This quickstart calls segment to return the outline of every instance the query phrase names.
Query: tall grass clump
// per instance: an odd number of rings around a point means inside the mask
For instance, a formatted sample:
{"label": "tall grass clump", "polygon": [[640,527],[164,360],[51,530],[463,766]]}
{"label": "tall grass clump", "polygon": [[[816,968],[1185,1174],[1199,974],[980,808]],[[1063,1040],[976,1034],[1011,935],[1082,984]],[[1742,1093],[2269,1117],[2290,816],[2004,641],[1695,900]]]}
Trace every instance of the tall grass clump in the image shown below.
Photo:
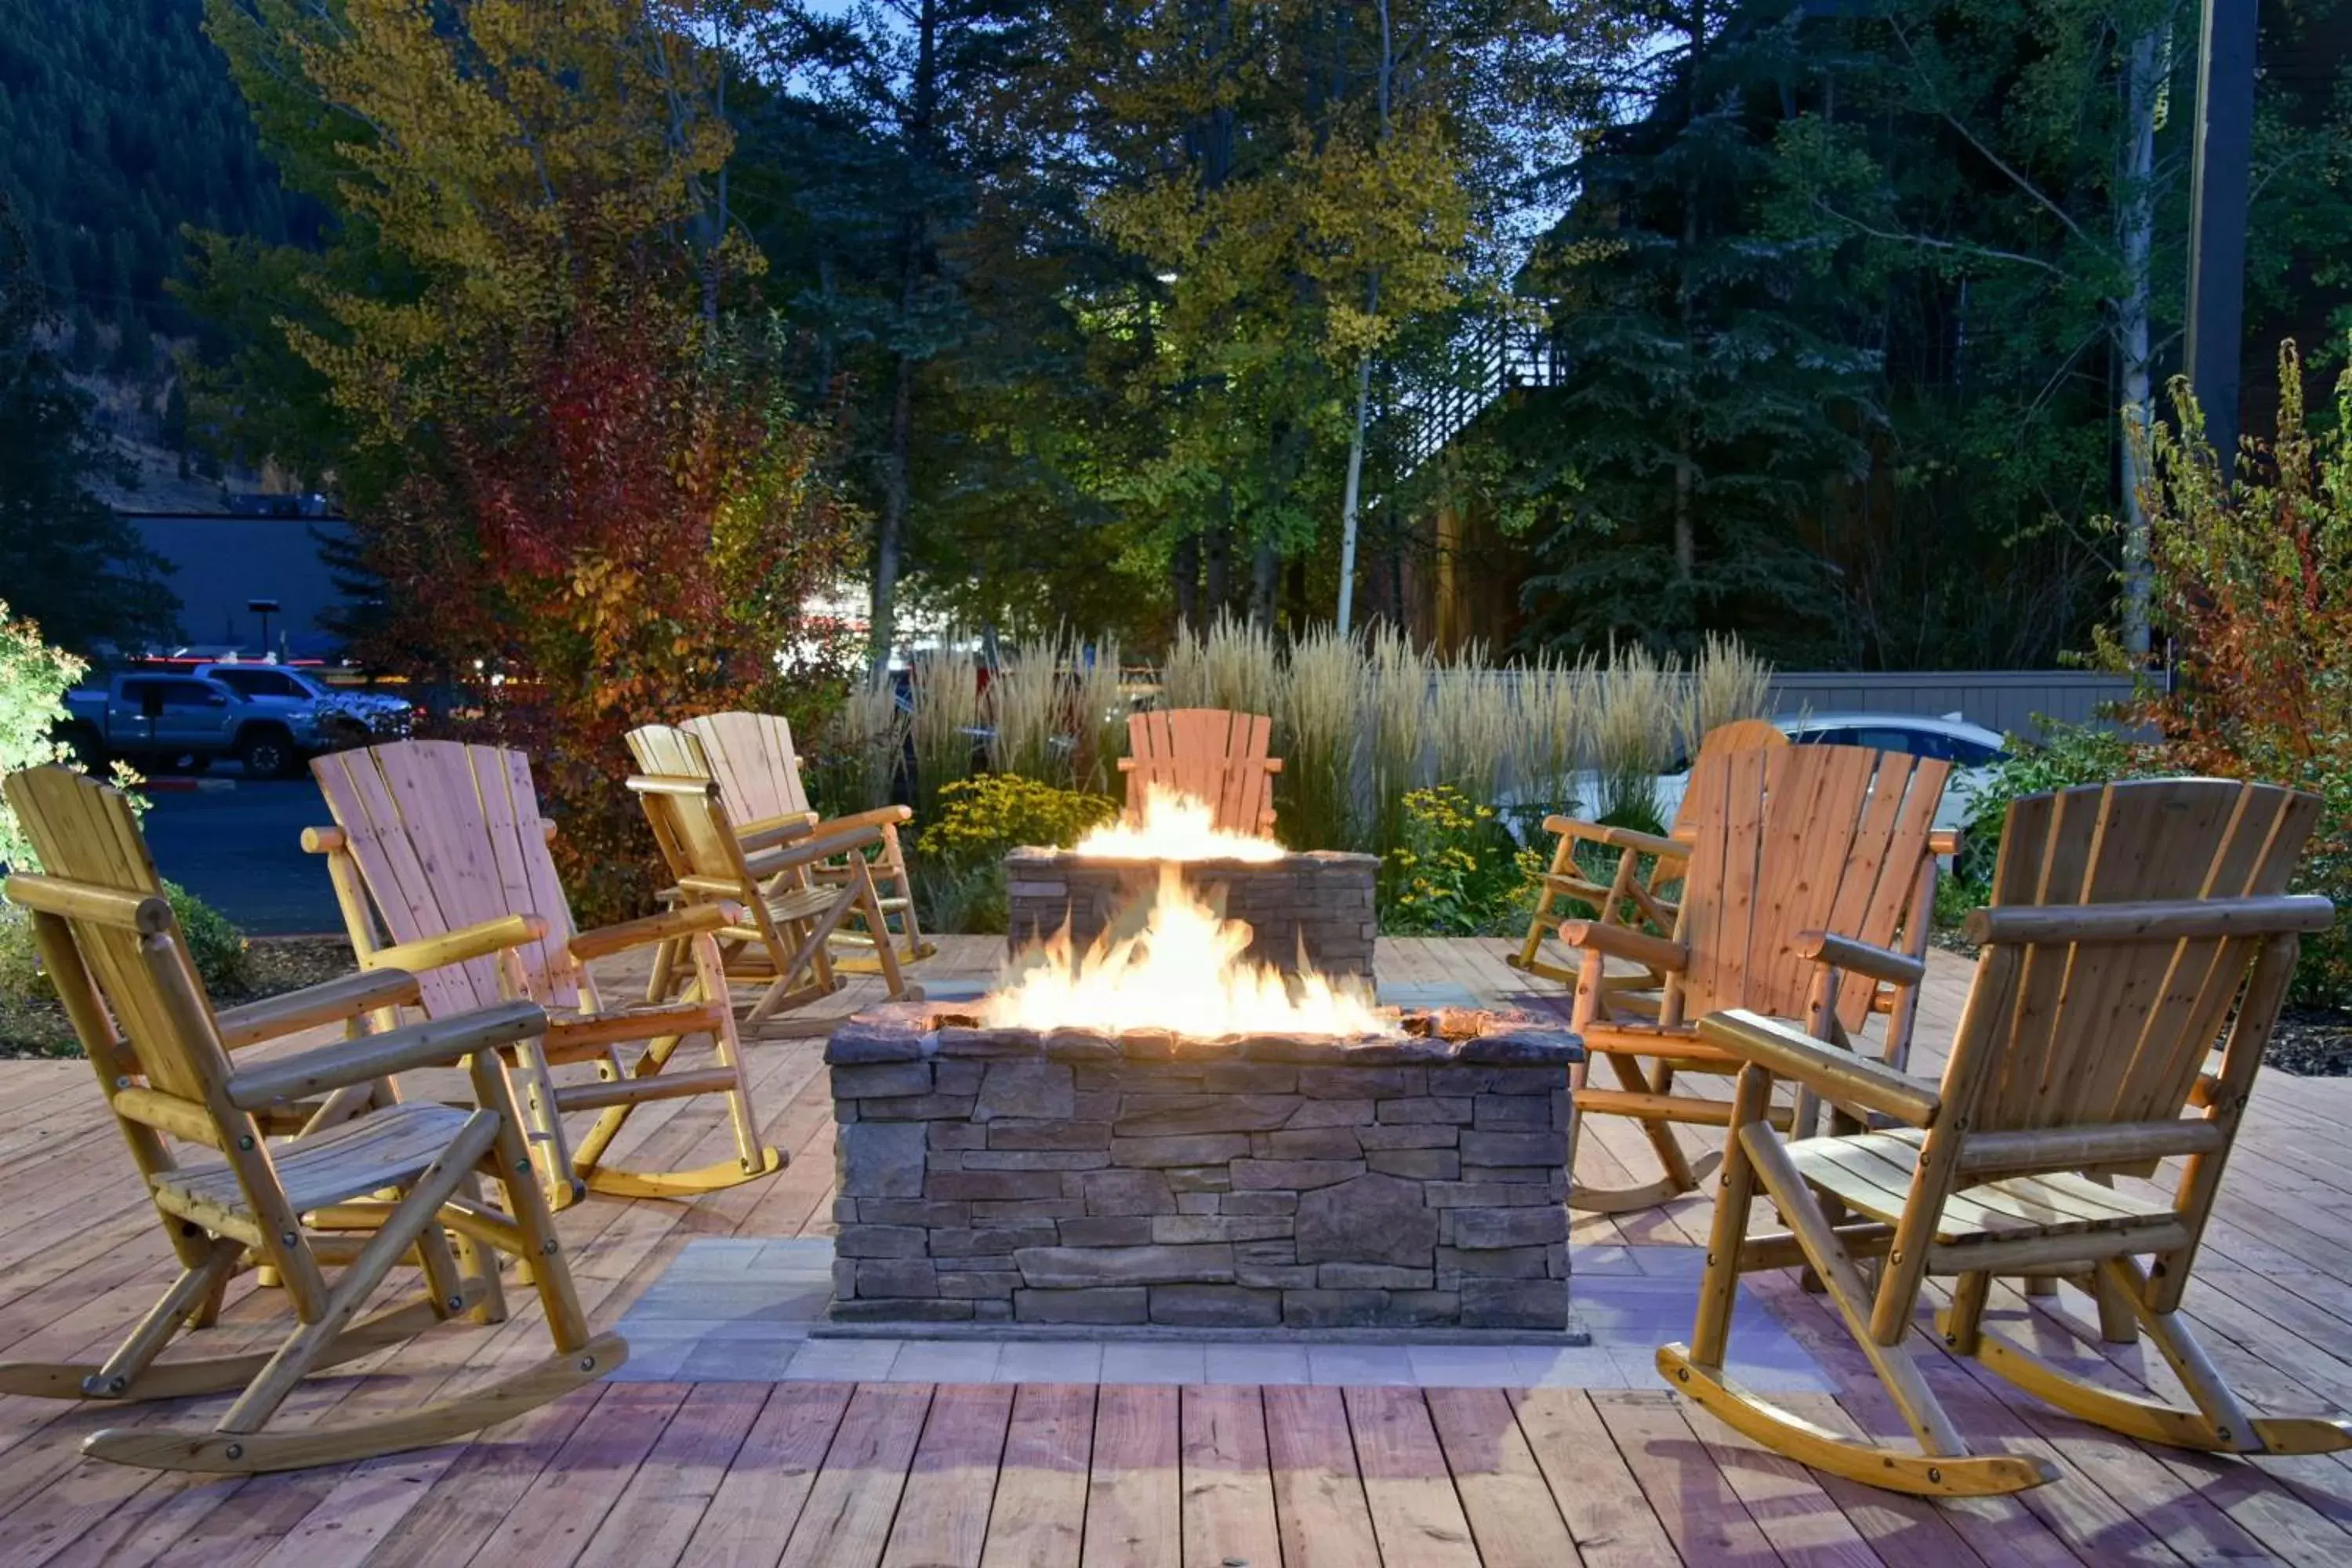
{"label": "tall grass clump", "polygon": [[890,803],[904,759],[911,719],[898,702],[895,681],[887,670],[866,675],[851,682],[845,700],[832,720],[832,740],[845,766],[849,810],[875,809]]}
{"label": "tall grass clump", "polygon": [[1454,788],[1475,807],[1491,806],[1496,803],[1504,773],[1523,736],[1519,732],[1512,675],[1491,665],[1485,644],[1473,641],[1436,672],[1431,712],[1436,784]]}
{"label": "tall grass clump", "polygon": [[1013,774],[1060,786],[1070,783],[1069,746],[1055,744],[1065,730],[1060,673],[1064,652],[1060,637],[1049,637],[1017,649],[1001,648],[980,704],[981,721],[988,727],[987,755],[992,772]]}
{"label": "tall grass clump", "polygon": [[1186,623],[1179,621],[1161,666],[1158,707],[1163,710],[1217,707],[1215,687],[1205,642],[1201,634]]}
{"label": "tall grass clump", "polygon": [[1419,785],[1427,738],[1435,662],[1392,626],[1383,623],[1364,644],[1362,720],[1369,731],[1369,770],[1371,793],[1369,841],[1361,847],[1384,856],[1400,842],[1404,825],[1405,795]]}
{"label": "tall grass clump", "polygon": [[1275,752],[1285,760],[1277,776],[1277,829],[1286,843],[1297,849],[1339,848],[1359,841],[1355,805],[1355,763],[1362,660],[1358,645],[1326,625],[1307,631],[1291,645],[1275,704]]}
{"label": "tall grass clump", "polygon": [[1594,804],[1598,820],[1662,830],[1655,779],[1675,758],[1683,705],[1681,671],[1637,644],[1613,645],[1600,675],[1591,731],[1592,766],[1598,777],[1599,798]]}
{"label": "tall grass clump", "polygon": [[1281,677],[1278,655],[1270,629],[1221,613],[1205,639],[1204,653],[1213,700],[1205,705],[1239,712],[1271,715]]}
{"label": "tall grass clump", "polygon": [[1121,683],[1120,647],[1116,637],[1098,637],[1090,649],[1073,641],[1069,652],[1074,667],[1068,678],[1072,773],[1076,787],[1086,792],[1112,793],[1120,776],[1117,760],[1127,753],[1129,703]]}
{"label": "tall grass clump", "polygon": [[1683,750],[1695,756],[1702,739],[1714,729],[1735,721],[1769,716],[1771,666],[1730,635],[1709,633],[1705,638],[1687,680],[1683,724]]}
{"label": "tall grass clump", "polygon": [[973,767],[974,731],[980,723],[980,693],[971,657],[961,651],[940,648],[918,652],[913,661],[910,729],[914,753],[916,809],[925,822],[937,819],[941,788],[950,782],[970,776]]}
{"label": "tall grass clump", "polygon": [[1591,715],[1597,700],[1598,677],[1589,655],[1573,660],[1548,653],[1517,668],[1511,688],[1513,712],[1512,780],[1523,831],[1551,813],[1571,813],[1586,804],[1576,801],[1576,779],[1585,759]]}

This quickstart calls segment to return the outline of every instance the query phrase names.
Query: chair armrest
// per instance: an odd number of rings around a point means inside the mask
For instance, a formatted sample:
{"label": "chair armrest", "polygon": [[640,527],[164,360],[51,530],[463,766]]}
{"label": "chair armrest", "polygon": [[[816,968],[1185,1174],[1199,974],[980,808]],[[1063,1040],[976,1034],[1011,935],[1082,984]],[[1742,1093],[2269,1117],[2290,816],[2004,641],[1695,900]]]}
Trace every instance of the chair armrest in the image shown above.
{"label": "chair armrest", "polygon": [[583,961],[743,922],[747,915],[740,906],[729,901],[689,904],[651,916],[615,924],[577,935],[567,944],[572,956]]}
{"label": "chair armrest", "polygon": [[1631,849],[1665,858],[1687,860],[1692,853],[1692,847],[1680,841],[1624,827],[1592,823],[1554,815],[1544,819],[1545,831],[1620,849]]}
{"label": "chair armrest", "polygon": [[1953,856],[1958,854],[1960,845],[1961,835],[1958,829],[1937,829],[1930,832],[1927,837],[1928,852],[1938,857]]}
{"label": "chair armrest", "polygon": [[803,837],[816,829],[820,819],[814,811],[784,814],[736,826],[734,829],[740,847],[748,854]]}
{"label": "chair armrest", "polygon": [[421,993],[414,974],[404,968],[365,971],[215,1013],[215,1025],[223,1044],[232,1050],[323,1024],[353,1018],[383,1008],[417,1003]]}
{"label": "chair armrest", "polygon": [[415,972],[430,970],[486,956],[542,938],[548,929],[546,921],[535,914],[511,914],[465,928],[380,949],[362,961],[367,969],[396,968]]}
{"label": "chair armrest", "polygon": [[1801,958],[1893,984],[1916,985],[1923,982],[1927,969],[1923,960],[1834,933],[1814,931],[1800,932],[1793,941],[1793,951]]}
{"label": "chair armrest", "polygon": [[854,829],[870,826],[880,828],[894,827],[912,820],[913,811],[906,805],[893,805],[824,819],[817,825],[819,831],[828,833],[840,829]]}
{"label": "chair armrest", "polygon": [[1561,923],[1559,939],[1567,946],[1581,948],[1666,972],[1681,972],[1688,966],[1690,953],[1685,944],[1622,926],[1591,921],[1573,920]]}
{"label": "chair armrest", "polygon": [[1699,1037],[1774,1074],[1802,1083],[1835,1103],[1882,1112],[1916,1129],[1933,1125],[1941,1106],[1938,1089],[1893,1068],[1817,1039],[1800,1029],[1744,1009],[1711,1014],[1697,1021]]}
{"label": "chair armrest", "polygon": [[[765,878],[779,870],[821,861],[881,842],[880,828],[871,826],[843,832],[828,832],[814,837],[804,837],[746,858],[745,868],[756,878]],[[682,885],[691,885],[691,879],[682,879]]]}
{"label": "chair armrest", "polygon": [[508,1045],[545,1032],[546,1016],[535,1003],[515,1000],[446,1019],[432,1020],[394,1031],[331,1043],[232,1074],[225,1088],[229,1103],[248,1111],[303,1100],[326,1091],[425,1068],[451,1065],[483,1049]]}

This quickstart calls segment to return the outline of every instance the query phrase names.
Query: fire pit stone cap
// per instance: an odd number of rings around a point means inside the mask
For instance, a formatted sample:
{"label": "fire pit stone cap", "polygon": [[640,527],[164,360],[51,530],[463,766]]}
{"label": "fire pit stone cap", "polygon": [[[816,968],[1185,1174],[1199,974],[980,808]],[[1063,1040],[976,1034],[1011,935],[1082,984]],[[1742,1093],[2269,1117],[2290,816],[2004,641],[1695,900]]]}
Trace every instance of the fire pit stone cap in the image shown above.
{"label": "fire pit stone cap", "polygon": [[982,1027],[976,1014],[954,1004],[893,1003],[867,1009],[837,1025],[828,1042],[824,1058],[834,1066],[915,1061],[935,1057],[989,1059],[1048,1059],[1066,1062],[1233,1060],[1372,1066],[1444,1065],[1546,1066],[1571,1064],[1584,1058],[1583,1043],[1570,1029],[1521,1012],[1452,1008],[1402,1011],[1403,1032],[1393,1036],[1353,1037],[1266,1034],[1206,1037],[1163,1029],[1109,1031],[1067,1027],[1045,1030]]}
{"label": "fire pit stone cap", "polygon": [[[1182,858],[1176,862],[1189,868],[1261,871],[1303,862],[1323,865],[1361,864],[1377,869],[1380,858],[1367,853],[1328,850],[1286,850],[1279,859],[1254,859],[1232,857]],[[1019,846],[1005,852],[1006,867],[1076,863],[1090,866],[1150,866],[1159,864],[1163,858],[1098,853],[1053,846]]]}

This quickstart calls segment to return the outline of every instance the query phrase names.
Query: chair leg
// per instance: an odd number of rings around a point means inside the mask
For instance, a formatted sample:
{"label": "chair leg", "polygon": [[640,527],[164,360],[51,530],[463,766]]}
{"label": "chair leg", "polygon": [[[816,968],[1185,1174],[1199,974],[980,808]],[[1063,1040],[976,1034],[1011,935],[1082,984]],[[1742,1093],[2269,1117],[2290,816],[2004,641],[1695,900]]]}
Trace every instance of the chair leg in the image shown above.
{"label": "chair leg", "polygon": [[186,1269],[134,1328],[123,1342],[85,1384],[83,1392],[96,1397],[120,1397],[169,1342],[228,1281],[244,1249],[240,1242],[218,1238],[201,1265]]}
{"label": "chair leg", "polygon": [[[1973,1455],[1927,1383],[1904,1342],[1882,1343],[1871,1331],[1872,1302],[1850,1256],[1768,1121],[1760,1119],[1734,1127],[1732,1136],[1808,1259],[1825,1281],[1829,1297],[1910,1427],[1922,1452],[1912,1454],[1843,1436],[1780,1408],[1722,1376],[1719,1364],[1703,1363],[1691,1346],[1670,1344],[1658,1351],[1657,1365],[1669,1383],[1744,1435],[1783,1455],[1851,1480],[1916,1495],[1980,1495],[2013,1492],[2056,1479],[2057,1470],[2045,1460],[2006,1455]],[[1720,1295],[1723,1274],[1737,1275],[1737,1238],[1718,1230],[1727,1247],[1710,1247],[1708,1287]]]}
{"label": "chair leg", "polygon": [[1721,1185],[1714,1211],[1689,1354],[1694,1363],[1713,1370],[1720,1370],[1736,1301],[1741,1245],[1745,1239],[1756,1189],[1754,1168],[1738,1136],[1738,1130],[1768,1110],[1771,1089],[1770,1074],[1751,1066],[1743,1069],[1737,1079]]}
{"label": "chair leg", "polygon": [[540,1296],[556,1351],[564,1354],[583,1349],[589,1341],[588,1331],[543,1189],[536,1180],[509,1083],[488,1052],[475,1057],[471,1070],[478,1100],[497,1114],[497,1129],[492,1149],[509,1214],[524,1240],[532,1282]]}
{"label": "chair leg", "polygon": [[903,998],[907,990],[903,973],[885,921],[868,864],[862,856],[853,856],[852,871],[858,904],[877,932],[876,954],[886,983],[887,994],[893,1000]]}

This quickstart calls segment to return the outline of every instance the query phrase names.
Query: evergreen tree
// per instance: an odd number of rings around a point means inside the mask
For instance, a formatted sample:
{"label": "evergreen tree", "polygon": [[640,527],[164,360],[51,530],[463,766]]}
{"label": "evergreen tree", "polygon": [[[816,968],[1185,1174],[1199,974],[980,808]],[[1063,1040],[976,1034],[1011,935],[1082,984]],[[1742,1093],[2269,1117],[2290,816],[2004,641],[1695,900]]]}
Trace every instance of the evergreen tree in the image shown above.
{"label": "evergreen tree", "polygon": [[171,636],[178,604],[159,575],[162,564],[119,516],[88,488],[93,477],[119,478],[121,464],[90,425],[90,400],[69,383],[54,353],[38,340],[48,315],[24,231],[5,195],[0,196],[0,577],[16,611],[39,622],[49,642],[84,655],[100,642],[132,643]]}

